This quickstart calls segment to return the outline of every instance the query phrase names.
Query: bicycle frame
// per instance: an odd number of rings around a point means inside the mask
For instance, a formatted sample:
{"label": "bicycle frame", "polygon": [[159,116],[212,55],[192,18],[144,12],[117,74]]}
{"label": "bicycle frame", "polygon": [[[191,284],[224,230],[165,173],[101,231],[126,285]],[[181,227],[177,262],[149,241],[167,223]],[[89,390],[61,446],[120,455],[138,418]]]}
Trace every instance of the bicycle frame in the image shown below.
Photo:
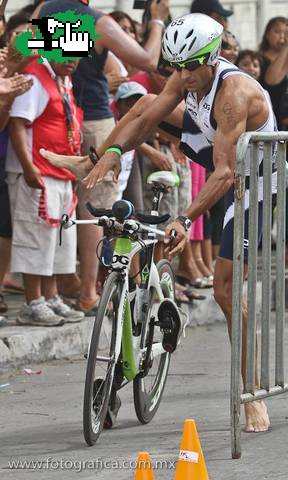
{"label": "bicycle frame", "polygon": [[[118,238],[115,247],[113,254],[112,270],[121,270],[124,281],[119,304],[119,308],[117,316],[117,328],[115,352],[115,357],[116,363],[119,358],[122,346],[122,368],[125,378],[129,381],[133,380],[139,371],[139,366],[142,356],[145,356],[146,349],[139,349],[137,353],[137,345],[133,345],[132,318],[129,296],[129,271],[133,257],[144,248],[137,242],[133,242],[128,238]],[[149,292],[150,288],[154,288],[161,303],[164,297],[161,287],[158,271],[153,260],[154,246],[157,242],[157,238],[145,240],[145,245],[149,247],[149,257],[144,268],[146,270],[142,276],[142,281],[144,280],[144,288]],[[157,343],[153,345],[151,353],[153,357],[165,353],[161,343]]]}

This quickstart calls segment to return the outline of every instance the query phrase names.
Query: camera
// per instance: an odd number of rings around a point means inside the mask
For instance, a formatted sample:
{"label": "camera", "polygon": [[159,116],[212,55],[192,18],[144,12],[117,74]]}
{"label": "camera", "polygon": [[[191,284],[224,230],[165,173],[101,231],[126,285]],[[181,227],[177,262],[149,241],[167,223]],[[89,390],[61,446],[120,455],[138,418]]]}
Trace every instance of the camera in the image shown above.
{"label": "camera", "polygon": [[133,9],[138,9],[145,10],[147,6],[148,3],[150,3],[149,0],[134,0]]}

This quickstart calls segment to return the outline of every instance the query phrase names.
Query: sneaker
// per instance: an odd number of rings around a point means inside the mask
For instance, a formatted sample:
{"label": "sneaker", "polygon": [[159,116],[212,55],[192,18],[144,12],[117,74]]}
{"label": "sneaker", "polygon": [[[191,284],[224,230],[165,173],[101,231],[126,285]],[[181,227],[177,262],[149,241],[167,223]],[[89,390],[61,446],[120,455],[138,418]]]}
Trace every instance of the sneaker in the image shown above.
{"label": "sneaker", "polygon": [[85,315],[83,312],[75,310],[66,304],[65,304],[60,296],[56,295],[54,297],[48,300],[47,299],[47,304],[54,313],[64,318],[65,319],[65,323],[75,323],[79,322],[84,319]]}
{"label": "sneaker", "polygon": [[1,326],[5,326],[7,325],[7,321],[6,317],[5,317],[1,315],[0,316],[0,328]]}
{"label": "sneaker", "polygon": [[63,316],[58,315],[50,308],[46,302],[44,296],[32,301],[28,306],[25,302],[23,305],[16,320],[17,323],[23,325],[46,326],[48,327],[53,326],[60,326],[64,324],[64,320]]}
{"label": "sneaker", "polygon": [[8,307],[5,301],[4,302],[4,298],[2,294],[0,294],[0,313],[3,314],[1,313],[6,313],[8,309]]}
{"label": "sneaker", "polygon": [[154,325],[159,326],[163,334],[162,345],[164,350],[170,353],[173,353],[177,347],[180,338],[183,331],[184,323],[178,309],[177,305],[170,299],[166,299],[161,302],[158,311],[158,321]]}

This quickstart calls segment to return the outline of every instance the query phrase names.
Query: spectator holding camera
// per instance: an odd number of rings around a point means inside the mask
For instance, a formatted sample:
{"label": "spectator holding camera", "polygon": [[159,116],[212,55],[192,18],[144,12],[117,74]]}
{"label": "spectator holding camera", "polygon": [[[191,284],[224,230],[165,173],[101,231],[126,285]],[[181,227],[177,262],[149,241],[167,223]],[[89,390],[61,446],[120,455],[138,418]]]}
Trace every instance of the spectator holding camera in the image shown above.
{"label": "spectator holding camera", "polygon": [[260,82],[265,89],[269,92],[271,99],[278,126],[280,130],[288,126],[288,19],[285,17],[274,17],[267,24],[260,47],[260,52],[264,58],[262,72]]}
{"label": "spectator holding camera", "polygon": [[232,10],[225,9],[219,0],[193,0],[190,9],[190,13],[201,13],[205,14],[209,16],[221,24],[226,30],[228,27],[228,18],[234,14]]}

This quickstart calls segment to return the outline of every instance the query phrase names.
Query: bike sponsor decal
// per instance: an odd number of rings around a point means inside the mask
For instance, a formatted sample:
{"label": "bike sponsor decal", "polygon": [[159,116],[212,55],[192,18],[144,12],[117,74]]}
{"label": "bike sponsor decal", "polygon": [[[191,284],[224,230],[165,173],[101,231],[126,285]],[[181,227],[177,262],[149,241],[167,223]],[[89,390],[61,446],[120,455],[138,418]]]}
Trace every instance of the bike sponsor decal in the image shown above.
{"label": "bike sponsor decal", "polygon": [[93,422],[92,420],[92,429],[94,434],[97,434],[99,431],[100,425],[100,421],[98,420],[97,422]]}
{"label": "bike sponsor decal", "polygon": [[168,294],[170,298],[172,298],[174,297],[173,292],[173,287],[171,275],[167,272],[165,272],[162,276],[160,282],[162,290],[164,289],[167,296]]}
{"label": "bike sponsor decal", "polygon": [[124,255],[120,255],[114,254],[113,256],[112,263],[113,265],[118,264],[120,264],[122,266],[128,266],[129,262],[129,257]]}
{"label": "bike sponsor decal", "polygon": [[146,264],[143,269],[141,273],[141,277],[142,283],[144,283],[145,284],[149,276],[150,271],[149,270],[148,265]]}

